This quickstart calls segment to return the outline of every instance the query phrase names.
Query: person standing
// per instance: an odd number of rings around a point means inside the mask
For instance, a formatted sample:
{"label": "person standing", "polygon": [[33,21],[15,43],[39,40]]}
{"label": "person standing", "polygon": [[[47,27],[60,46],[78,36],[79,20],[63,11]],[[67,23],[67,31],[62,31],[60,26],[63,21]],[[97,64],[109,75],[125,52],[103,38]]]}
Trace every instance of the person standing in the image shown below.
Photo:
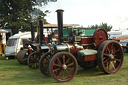
{"label": "person standing", "polygon": [[0,55],[4,54],[4,48],[2,36],[0,33],[0,38],[1,50],[0,54],[1,53]]}

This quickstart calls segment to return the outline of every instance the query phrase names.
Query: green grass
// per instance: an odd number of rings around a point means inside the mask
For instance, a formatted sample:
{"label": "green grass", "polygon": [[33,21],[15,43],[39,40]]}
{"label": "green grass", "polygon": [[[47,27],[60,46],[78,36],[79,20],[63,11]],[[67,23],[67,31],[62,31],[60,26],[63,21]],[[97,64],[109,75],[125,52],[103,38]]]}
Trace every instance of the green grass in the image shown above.
{"label": "green grass", "polygon": [[124,56],[124,60],[122,68],[116,73],[115,74],[107,75],[100,71],[98,67],[97,67],[94,69],[89,70],[85,70],[79,67],[78,71],[76,75],[71,81],[58,83],[53,78],[42,75],[39,69],[34,70],[30,70],[28,67],[28,66],[18,63],[16,59],[6,60],[5,61],[4,57],[0,57],[0,85],[128,85],[128,53],[125,53]]}

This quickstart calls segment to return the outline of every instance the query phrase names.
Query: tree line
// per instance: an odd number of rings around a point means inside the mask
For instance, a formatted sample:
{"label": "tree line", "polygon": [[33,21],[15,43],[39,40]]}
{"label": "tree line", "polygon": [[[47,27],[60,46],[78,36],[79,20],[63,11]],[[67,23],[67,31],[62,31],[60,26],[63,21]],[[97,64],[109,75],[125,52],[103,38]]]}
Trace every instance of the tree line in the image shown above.
{"label": "tree line", "polygon": [[92,25],[87,27],[89,28],[96,29],[101,28],[105,29],[107,32],[111,30],[112,29],[112,25],[108,25],[107,23],[103,23],[103,22],[99,25],[98,24]]}

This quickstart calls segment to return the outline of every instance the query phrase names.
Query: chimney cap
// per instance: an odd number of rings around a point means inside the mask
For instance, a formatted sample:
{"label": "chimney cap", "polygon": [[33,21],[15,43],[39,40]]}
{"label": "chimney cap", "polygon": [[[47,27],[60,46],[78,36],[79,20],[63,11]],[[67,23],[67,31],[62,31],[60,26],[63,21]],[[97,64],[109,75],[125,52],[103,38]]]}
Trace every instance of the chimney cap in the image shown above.
{"label": "chimney cap", "polygon": [[63,12],[65,11],[61,9],[57,9],[59,10],[56,10],[56,12]]}

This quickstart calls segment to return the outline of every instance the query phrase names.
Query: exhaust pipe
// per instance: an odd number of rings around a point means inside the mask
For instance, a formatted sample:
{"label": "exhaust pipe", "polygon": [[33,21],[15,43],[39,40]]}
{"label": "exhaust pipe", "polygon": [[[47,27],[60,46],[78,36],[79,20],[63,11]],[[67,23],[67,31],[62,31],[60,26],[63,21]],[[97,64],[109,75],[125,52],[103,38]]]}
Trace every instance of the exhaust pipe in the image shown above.
{"label": "exhaust pipe", "polygon": [[31,29],[31,37],[33,43],[35,36],[33,23],[31,21],[30,25]]}
{"label": "exhaust pipe", "polygon": [[62,44],[63,42],[63,14],[64,10],[58,9],[60,10],[56,10],[57,14],[58,26],[58,44]]}
{"label": "exhaust pipe", "polygon": [[44,44],[44,40],[43,31],[43,22],[40,17],[39,24],[39,41],[41,45]]}

